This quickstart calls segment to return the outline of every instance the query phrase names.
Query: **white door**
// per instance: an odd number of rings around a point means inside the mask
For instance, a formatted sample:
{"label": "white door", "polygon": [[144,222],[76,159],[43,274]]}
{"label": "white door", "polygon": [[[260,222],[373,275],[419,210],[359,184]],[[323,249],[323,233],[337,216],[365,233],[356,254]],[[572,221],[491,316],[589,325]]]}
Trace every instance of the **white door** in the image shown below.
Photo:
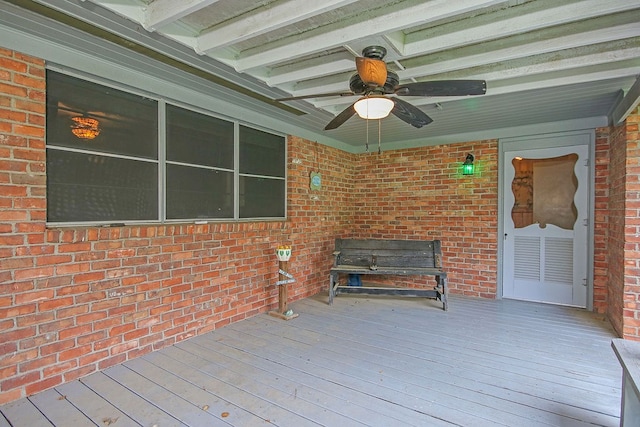
{"label": "white door", "polygon": [[587,307],[588,225],[589,174],[588,145],[573,146],[513,151],[504,151],[504,193],[503,297],[583,307]]}

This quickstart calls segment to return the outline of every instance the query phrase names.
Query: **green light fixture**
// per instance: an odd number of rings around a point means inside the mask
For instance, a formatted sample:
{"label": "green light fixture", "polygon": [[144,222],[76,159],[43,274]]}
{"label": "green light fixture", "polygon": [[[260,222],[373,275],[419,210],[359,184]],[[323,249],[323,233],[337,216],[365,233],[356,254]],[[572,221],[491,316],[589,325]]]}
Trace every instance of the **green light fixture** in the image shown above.
{"label": "green light fixture", "polygon": [[467,155],[462,167],[462,174],[465,175],[472,175],[474,174],[474,170],[475,168],[473,163],[474,161],[474,156],[471,154],[467,154]]}

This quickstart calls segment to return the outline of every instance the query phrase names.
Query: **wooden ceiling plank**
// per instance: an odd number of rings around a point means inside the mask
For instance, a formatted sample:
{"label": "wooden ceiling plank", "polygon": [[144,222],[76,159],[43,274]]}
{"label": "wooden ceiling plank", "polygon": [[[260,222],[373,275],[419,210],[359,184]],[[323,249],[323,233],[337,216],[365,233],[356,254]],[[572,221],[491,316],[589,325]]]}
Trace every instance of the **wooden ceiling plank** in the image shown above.
{"label": "wooden ceiling plank", "polygon": [[596,44],[604,43],[622,39],[640,36],[640,25],[635,23],[605,28],[592,31],[556,37],[551,40],[543,39],[543,40],[475,54],[462,56],[454,55],[454,59],[435,62],[426,61],[426,65],[410,67],[405,70],[397,72],[401,80],[424,77],[431,75],[475,67],[493,63],[529,57],[542,54]]}
{"label": "wooden ceiling plank", "polygon": [[318,78],[338,73],[350,71],[355,72],[355,65],[353,59],[341,59],[337,60],[331,61],[316,65],[280,73],[266,78],[266,82],[270,87],[284,85],[291,83]]}
{"label": "wooden ceiling plank", "polygon": [[426,30],[411,35],[408,40],[414,39],[417,41],[406,41],[403,52],[405,56],[422,55],[511,36],[534,31],[549,27],[570,23],[619,12],[637,10],[640,6],[639,0],[620,0],[613,2],[603,2],[599,0],[584,0],[565,4],[557,1],[557,6],[535,10],[530,13],[525,13],[527,5],[502,10],[489,15],[492,19],[487,19],[488,22],[482,25],[470,25],[470,22],[464,20],[447,25],[451,29],[441,34],[433,34]]}
{"label": "wooden ceiling plank", "polygon": [[159,28],[181,19],[183,17],[202,9],[219,1],[220,0],[183,0],[179,1],[171,0],[155,0],[144,8],[144,15],[141,23],[146,30],[151,31],[155,31]]}
{"label": "wooden ceiling plank", "polygon": [[[578,74],[563,75],[562,73],[556,73],[559,75],[540,76],[540,79],[526,79],[519,81],[516,79],[509,79],[504,82],[498,81],[494,81],[488,84],[487,93],[481,97],[483,98],[532,90],[536,90],[585,83],[593,83],[605,80],[612,80],[622,78],[631,78],[637,76],[640,70],[637,66],[628,66],[626,67],[614,67],[610,69],[600,69],[589,72],[588,71]],[[433,98],[416,98],[413,103],[416,105],[421,105],[437,103],[443,103],[454,100],[453,97],[435,97]]]}
{"label": "wooden ceiling plank", "polygon": [[[599,65],[606,64],[610,67],[616,67],[615,63],[629,60],[633,60],[640,57],[640,47],[632,47],[632,48],[589,54],[576,57],[564,58],[538,63],[527,63],[520,66],[513,66],[510,64],[504,64],[504,66],[499,66],[493,71],[486,73],[477,74],[476,78],[483,78],[489,81],[494,81],[528,76],[540,75],[545,73],[549,73],[572,70],[571,73],[579,80],[581,74],[589,73],[589,70]],[[637,62],[636,73],[640,73],[640,62]]]}
{"label": "wooden ceiling plank", "polygon": [[504,0],[458,0],[454,2],[449,0],[432,0],[432,1],[415,5],[399,10],[394,10],[372,19],[354,22],[346,26],[341,26],[304,38],[298,36],[292,39],[290,43],[283,44],[270,48],[264,45],[258,52],[245,56],[241,55],[235,62],[234,68],[241,72],[277,63],[343,45],[366,36],[371,37],[382,34],[401,30],[407,27],[421,25],[467,12],[508,2]]}
{"label": "wooden ceiling plank", "polygon": [[314,2],[295,0],[297,1],[280,3],[260,9],[257,13],[251,13],[246,15],[241,19],[232,20],[207,31],[197,38],[196,51],[200,54],[205,54],[213,50],[246,40],[301,21],[312,17],[353,3],[358,0],[324,0],[320,2]]}

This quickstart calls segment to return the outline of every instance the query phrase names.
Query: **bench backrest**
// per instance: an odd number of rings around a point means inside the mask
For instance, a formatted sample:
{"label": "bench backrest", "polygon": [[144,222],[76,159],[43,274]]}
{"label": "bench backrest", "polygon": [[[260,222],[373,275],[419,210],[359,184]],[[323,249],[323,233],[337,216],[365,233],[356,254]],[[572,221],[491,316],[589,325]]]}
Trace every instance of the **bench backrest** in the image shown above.
{"label": "bench backrest", "polygon": [[440,240],[427,241],[409,240],[356,239],[335,239],[335,252],[340,252],[336,259],[336,265],[349,265],[367,267],[374,265],[381,267],[428,268],[442,268],[441,259],[441,245]]}

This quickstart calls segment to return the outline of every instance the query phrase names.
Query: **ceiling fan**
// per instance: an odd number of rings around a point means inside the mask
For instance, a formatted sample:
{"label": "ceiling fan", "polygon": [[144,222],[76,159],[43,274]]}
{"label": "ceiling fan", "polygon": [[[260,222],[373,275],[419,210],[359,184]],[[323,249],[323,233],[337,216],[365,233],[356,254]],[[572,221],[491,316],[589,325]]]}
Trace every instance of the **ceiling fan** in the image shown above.
{"label": "ceiling fan", "polygon": [[[446,80],[399,84],[399,78],[396,73],[387,69],[386,64],[383,60],[387,51],[383,46],[370,46],[362,50],[362,57],[356,57],[356,65],[357,73],[353,74],[349,81],[350,92],[340,92],[288,97],[277,99],[277,101],[289,101],[310,98],[361,95],[361,98],[342,111],[326,125],[325,130],[336,129],[356,113],[361,117],[367,119],[381,119],[391,113],[412,126],[419,128],[434,121],[421,110],[398,96],[421,96],[425,97],[440,96],[457,96],[482,95],[486,93],[486,82],[482,80]],[[388,97],[384,95],[397,95],[394,97]]]}

